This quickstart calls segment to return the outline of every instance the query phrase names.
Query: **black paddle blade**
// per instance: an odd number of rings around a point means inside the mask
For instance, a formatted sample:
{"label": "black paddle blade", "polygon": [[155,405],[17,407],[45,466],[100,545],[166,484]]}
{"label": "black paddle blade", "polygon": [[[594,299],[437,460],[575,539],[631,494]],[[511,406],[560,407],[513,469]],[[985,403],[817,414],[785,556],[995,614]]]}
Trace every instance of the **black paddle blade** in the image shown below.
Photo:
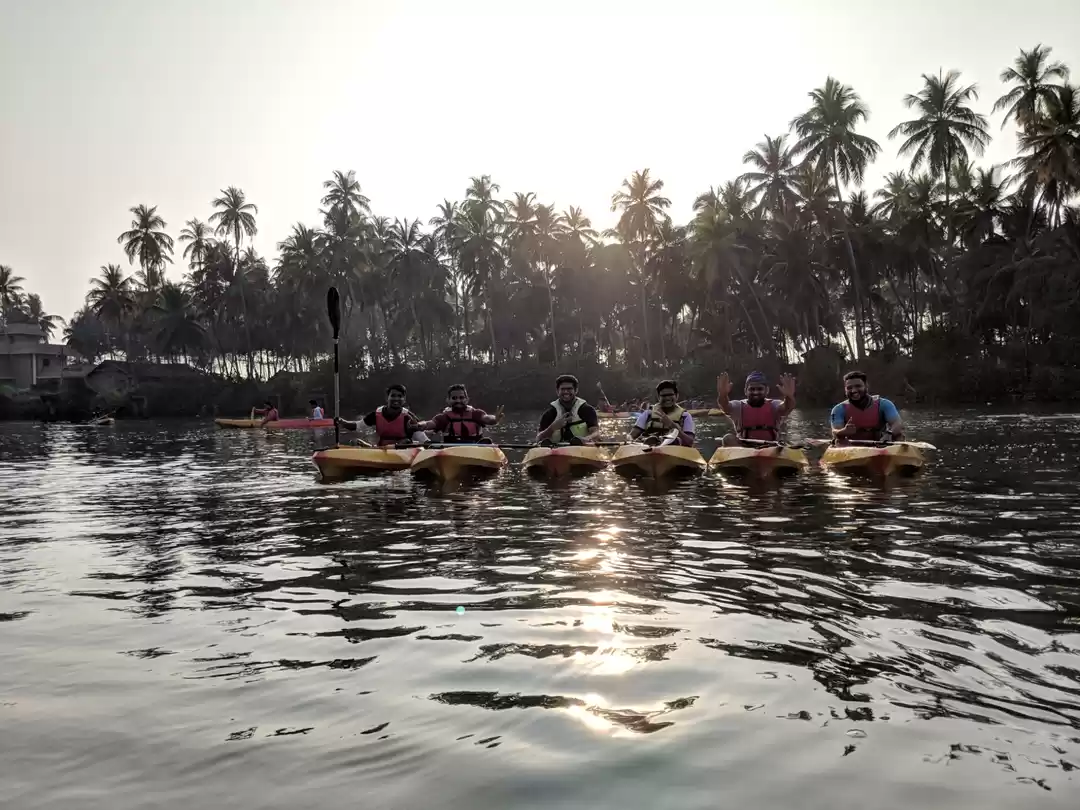
{"label": "black paddle blade", "polygon": [[327,309],[328,315],[333,331],[333,338],[337,341],[339,334],[341,321],[340,306],[340,300],[338,292],[336,288],[332,286],[328,289],[327,296]]}

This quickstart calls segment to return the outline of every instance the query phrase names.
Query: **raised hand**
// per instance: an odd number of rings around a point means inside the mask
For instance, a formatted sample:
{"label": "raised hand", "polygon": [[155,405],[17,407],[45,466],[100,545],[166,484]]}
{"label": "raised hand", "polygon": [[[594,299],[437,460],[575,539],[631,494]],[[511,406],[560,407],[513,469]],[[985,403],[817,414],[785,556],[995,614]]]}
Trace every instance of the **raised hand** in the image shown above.
{"label": "raised hand", "polygon": [[796,383],[796,379],[793,375],[787,374],[781,374],[777,388],[784,397],[793,399],[795,395]]}
{"label": "raised hand", "polygon": [[839,431],[838,435],[846,437],[850,437],[855,435],[857,431],[856,427],[850,419],[845,425],[844,428]]}
{"label": "raised hand", "polygon": [[716,377],[717,387],[717,393],[718,399],[724,400],[729,398],[730,393],[732,389],[732,385],[729,376],[728,372],[724,372]]}
{"label": "raised hand", "polygon": [[664,429],[670,430],[676,427],[675,423],[667,414],[660,410],[659,414],[661,423]]}
{"label": "raised hand", "polygon": [[499,405],[496,410],[495,415],[494,413],[496,425],[501,422],[503,418],[504,414],[504,405]]}

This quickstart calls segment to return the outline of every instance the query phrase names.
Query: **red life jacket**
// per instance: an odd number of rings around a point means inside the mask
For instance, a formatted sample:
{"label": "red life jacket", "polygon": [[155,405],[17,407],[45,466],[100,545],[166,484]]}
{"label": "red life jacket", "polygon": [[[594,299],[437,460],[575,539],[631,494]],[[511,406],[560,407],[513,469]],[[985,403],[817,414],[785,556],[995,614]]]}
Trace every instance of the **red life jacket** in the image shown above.
{"label": "red life jacket", "polygon": [[473,414],[475,409],[468,405],[462,414],[455,413],[452,408],[446,408],[443,413],[447,418],[449,423],[444,440],[457,441],[472,441],[478,439],[482,434],[482,425],[478,422]]}
{"label": "red life jacket", "polygon": [[772,400],[766,399],[761,406],[752,406],[744,398],[741,402],[741,429],[740,438],[770,441],[776,441],[779,435],[776,409]]}
{"label": "red life jacket", "polygon": [[850,401],[845,401],[845,423],[850,422],[856,427],[856,434],[851,439],[866,441],[876,441],[880,439],[885,424],[880,408],[878,395],[873,395],[869,406],[864,409],[852,405]]}
{"label": "red life jacket", "polygon": [[409,438],[406,432],[406,422],[409,412],[404,408],[394,419],[387,419],[384,413],[384,406],[379,406],[375,412],[376,432],[379,445],[394,444],[405,439]]}

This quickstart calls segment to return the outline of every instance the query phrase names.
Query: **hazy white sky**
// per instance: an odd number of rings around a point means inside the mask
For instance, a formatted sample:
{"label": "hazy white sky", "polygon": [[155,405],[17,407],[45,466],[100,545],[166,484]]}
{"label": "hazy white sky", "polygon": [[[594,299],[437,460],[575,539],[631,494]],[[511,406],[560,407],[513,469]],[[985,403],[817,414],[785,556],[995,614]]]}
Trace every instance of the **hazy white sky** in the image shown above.
{"label": "hazy white sky", "polygon": [[[52,311],[67,317],[80,305],[90,279],[105,262],[128,264],[115,237],[129,225],[131,205],[157,204],[175,238],[186,219],[210,215],[210,201],[226,184],[240,186],[259,207],[257,249],[272,258],[293,222],[316,223],[322,181],[336,168],[355,170],[377,213],[428,220],[443,198],[460,199],[471,175],[490,173],[505,193],[534,190],[542,201],[581,206],[600,228],[611,224],[610,197],[626,175],[645,166],[665,181],[676,221],[688,220],[694,195],[742,173],[741,156],[766,134],[780,134],[830,73],[859,91],[872,113],[865,132],[879,140],[884,154],[870,172],[870,183],[903,164],[885,134],[907,114],[900,99],[920,87],[920,73],[955,68],[981,89],[980,110],[988,113],[1001,88],[996,77],[1021,48],[1045,43],[1080,76],[1080,0],[1046,0],[1027,6],[1001,0],[757,0],[753,2],[649,2],[593,0],[393,2],[386,0],[0,0],[0,263],[11,265]],[[984,163],[1012,158],[1014,135],[993,118],[995,140]],[[178,257],[168,276],[177,280],[185,268]]]}

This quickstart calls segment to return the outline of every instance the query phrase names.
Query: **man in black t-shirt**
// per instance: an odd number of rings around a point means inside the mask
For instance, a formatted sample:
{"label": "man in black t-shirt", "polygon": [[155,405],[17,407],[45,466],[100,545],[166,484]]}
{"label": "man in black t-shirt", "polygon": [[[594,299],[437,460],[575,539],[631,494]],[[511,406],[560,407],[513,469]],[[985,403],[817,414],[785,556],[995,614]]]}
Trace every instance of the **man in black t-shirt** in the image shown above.
{"label": "man in black t-shirt", "polygon": [[541,418],[536,439],[539,442],[548,441],[556,443],[583,444],[592,444],[599,436],[599,421],[595,409],[578,396],[578,380],[572,375],[562,375],[556,381],[558,398],[551,403]]}
{"label": "man in black t-shirt", "polygon": [[338,420],[343,429],[358,430],[361,424],[375,429],[378,446],[390,446],[408,441],[420,444],[427,440],[426,435],[420,430],[417,417],[405,408],[406,389],[404,385],[394,384],[386,389],[387,404],[369,413],[356,422]]}

